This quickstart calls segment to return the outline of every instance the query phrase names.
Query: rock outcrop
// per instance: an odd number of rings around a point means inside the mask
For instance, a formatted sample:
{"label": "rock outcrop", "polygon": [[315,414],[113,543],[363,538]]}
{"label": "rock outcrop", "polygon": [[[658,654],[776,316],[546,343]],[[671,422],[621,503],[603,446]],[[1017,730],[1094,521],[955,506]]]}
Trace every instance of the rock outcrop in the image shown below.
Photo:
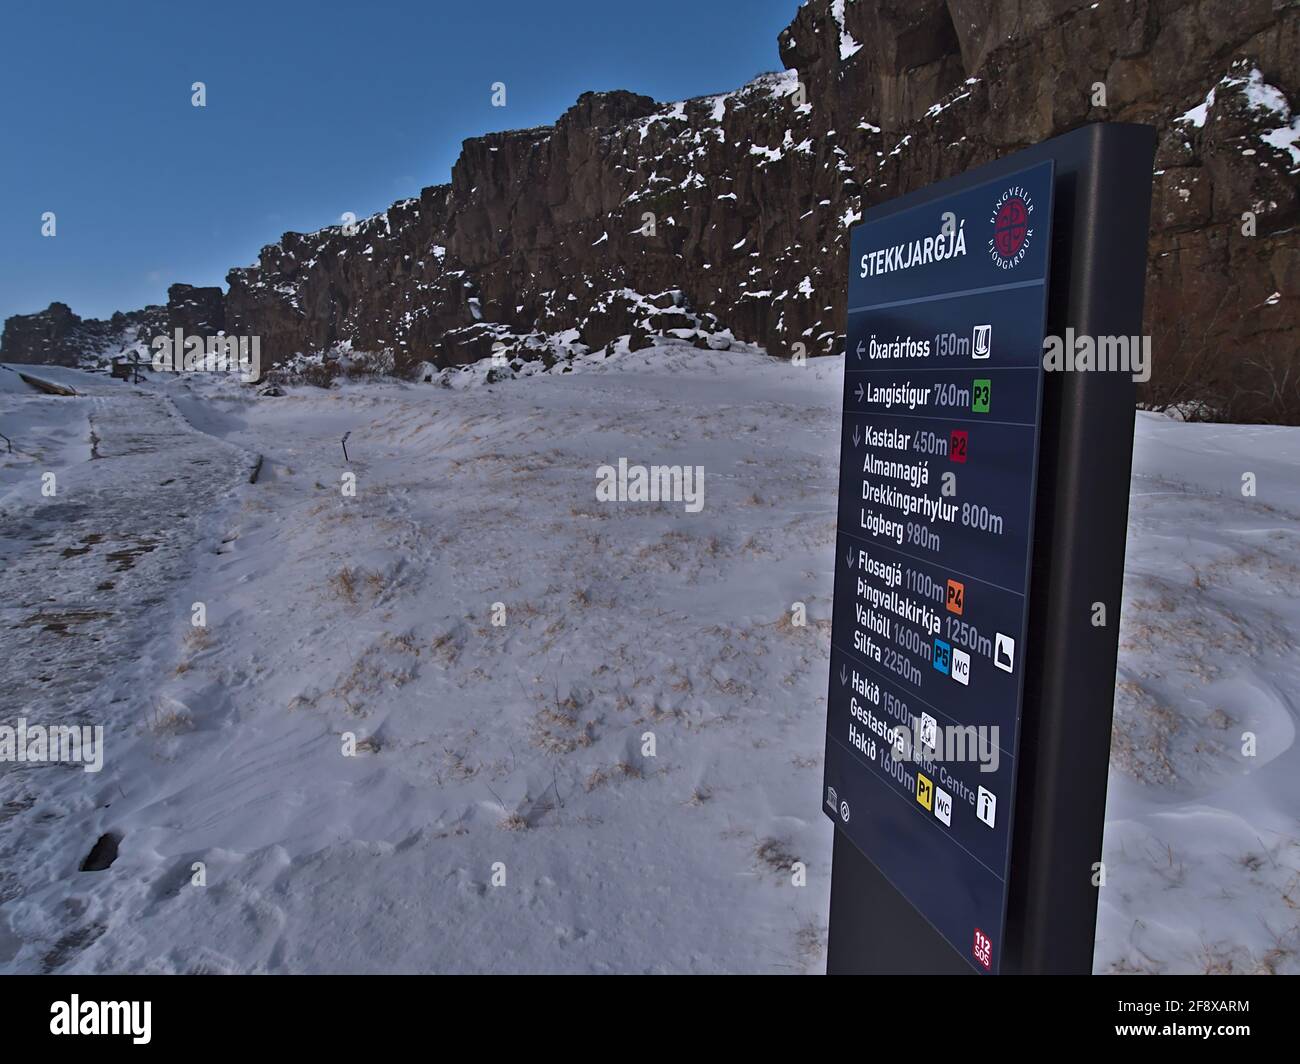
{"label": "rock outcrop", "polygon": [[100,357],[106,357],[162,330],[166,323],[166,307],[152,306],[127,313],[116,312],[107,320],[79,318],[66,304],[54,302],[46,309],[35,314],[13,316],[6,320],[0,348],[0,359],[18,362],[76,366]]}
{"label": "rock outcrop", "polygon": [[169,329],[182,329],[186,335],[210,336],[223,332],[225,325],[224,295],[220,287],[197,287],[186,284],[174,284],[168,288],[167,321]]}
{"label": "rock outcrop", "polygon": [[[627,91],[584,95],[553,126],[497,133],[466,141],[450,180],[354,225],[285,236],[262,250],[256,265],[231,270],[224,300],[211,289],[185,292],[195,326],[261,336],[263,359],[274,362],[348,342],[354,350],[389,351],[399,369],[470,362],[503,345],[519,358],[560,349],[598,349],[625,335],[633,347],[664,331],[721,347],[732,337],[762,344],[775,355],[834,353],[842,345],[848,231],[866,207],[1093,120],[1146,121],[1159,129],[1147,303],[1156,366],[1145,398],[1244,420],[1300,419],[1300,320],[1295,299],[1300,288],[1300,117],[1296,116],[1300,7],[1272,0],[1137,0],[1102,4],[1064,0],[809,0],[777,39],[786,72],[764,76],[734,92],[665,105]],[[4,358],[43,355],[59,326],[51,310],[6,323]],[[174,287],[168,320],[182,317]]]}

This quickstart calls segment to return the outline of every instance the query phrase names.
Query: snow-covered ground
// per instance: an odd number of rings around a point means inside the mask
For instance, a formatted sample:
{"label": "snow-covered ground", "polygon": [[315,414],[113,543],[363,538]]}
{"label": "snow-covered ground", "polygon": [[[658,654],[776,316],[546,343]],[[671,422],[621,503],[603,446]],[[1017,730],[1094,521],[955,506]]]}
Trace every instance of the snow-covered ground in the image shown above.
{"label": "snow-covered ground", "polygon": [[[0,971],[822,971],[832,826],[820,810],[842,362],[823,358],[797,368],[750,351],[708,352],[667,344],[523,380],[461,388],[375,382],[261,398],[231,383],[168,381],[139,386],[62,371],[78,397],[39,396],[0,369],[0,426],[18,452],[0,455],[0,722],[104,724],[107,750],[101,773],[65,765],[0,764]],[[1190,425],[1140,414],[1097,971],[1300,970],[1300,846],[1295,633],[1300,617],[1300,430]],[[679,503],[597,502],[597,467],[637,462],[705,467],[703,511]],[[77,871],[94,841],[108,832],[120,837],[119,857],[107,872]],[[1258,496],[1241,496],[1244,471],[1257,474]],[[53,471],[58,494],[41,496],[41,473]],[[1257,735],[1257,757],[1241,756],[1245,731]],[[191,625],[195,602],[206,606],[207,628]],[[806,604],[807,625],[792,623],[792,604]]]}
{"label": "snow-covered ground", "polygon": [[[1186,424],[1155,414],[1138,414],[1104,858],[1107,867],[1095,962],[1097,971],[1300,973],[1300,749],[1295,736],[1300,705],[1300,428]],[[1254,474],[1255,496],[1243,496],[1243,475]]]}

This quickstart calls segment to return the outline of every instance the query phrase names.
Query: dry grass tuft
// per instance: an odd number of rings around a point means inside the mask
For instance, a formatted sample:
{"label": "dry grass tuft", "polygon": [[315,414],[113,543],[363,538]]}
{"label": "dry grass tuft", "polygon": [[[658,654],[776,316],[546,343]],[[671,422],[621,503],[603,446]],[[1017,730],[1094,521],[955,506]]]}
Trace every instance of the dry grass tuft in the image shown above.
{"label": "dry grass tuft", "polygon": [[713,798],[713,793],[709,788],[702,786],[697,786],[692,791],[691,796],[682,804],[692,807],[701,807]]}
{"label": "dry grass tuft", "polygon": [[350,605],[356,606],[360,601],[364,589],[372,600],[377,599],[388,586],[388,579],[383,573],[358,566],[354,567],[345,565],[330,579],[333,591]]}
{"label": "dry grass tuft", "polygon": [[195,725],[190,715],[181,707],[174,705],[166,705],[159,703],[147,716],[147,728],[156,736],[175,736],[193,730]]}
{"label": "dry grass tuft", "polygon": [[585,782],[584,789],[588,794],[616,776],[620,776],[626,779],[643,779],[643,773],[638,767],[626,761],[620,761],[610,768],[598,768],[592,771]]}
{"label": "dry grass tuft", "polygon": [[788,843],[783,840],[769,838],[760,842],[755,849],[755,857],[764,865],[776,872],[788,872],[799,858],[788,849]]}

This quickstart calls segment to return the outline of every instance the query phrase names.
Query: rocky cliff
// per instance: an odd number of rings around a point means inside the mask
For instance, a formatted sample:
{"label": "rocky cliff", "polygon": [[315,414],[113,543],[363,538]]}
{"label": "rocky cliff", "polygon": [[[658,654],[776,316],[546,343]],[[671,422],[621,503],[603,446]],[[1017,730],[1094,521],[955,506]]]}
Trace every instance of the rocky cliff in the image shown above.
{"label": "rocky cliff", "polygon": [[[502,343],[516,358],[544,357],[670,332],[716,347],[738,338],[763,344],[776,355],[831,353],[842,343],[848,230],[866,207],[1090,121],[1146,121],[1159,129],[1147,304],[1156,368],[1145,398],[1158,404],[1210,402],[1220,417],[1291,421],[1300,417],[1297,292],[1300,288],[1300,119],[1290,108],[1300,90],[1300,6],[1285,0],[809,0],[777,39],[786,72],[765,76],[734,92],[667,105],[627,92],[583,95],[553,126],[497,133],[466,141],[449,184],[431,187],[356,225],[285,236],[263,249],[256,265],[230,270],[226,295],[202,289],[168,301],[167,320],[262,337],[262,358],[276,361],[346,342],[355,350],[388,351],[399,368],[472,362]],[[14,360],[76,348],[51,341],[69,312],[9,319],[0,352]]]}
{"label": "rocky cliff", "polygon": [[188,335],[209,336],[224,330],[224,293],[219,287],[196,287],[185,284],[174,284],[169,287],[167,305],[151,305],[136,311],[115,313],[108,320],[82,319],[65,304],[56,301],[43,311],[34,314],[13,316],[6,320],[0,344],[0,358],[10,361],[74,366],[108,358],[130,347],[146,348],[153,337],[180,328]]}
{"label": "rocky cliff", "polygon": [[152,306],[127,313],[117,312],[109,320],[82,319],[64,303],[54,302],[45,310],[34,314],[13,316],[6,320],[0,347],[0,358],[7,361],[74,366],[90,360],[115,354],[126,346],[166,328],[166,307]]}

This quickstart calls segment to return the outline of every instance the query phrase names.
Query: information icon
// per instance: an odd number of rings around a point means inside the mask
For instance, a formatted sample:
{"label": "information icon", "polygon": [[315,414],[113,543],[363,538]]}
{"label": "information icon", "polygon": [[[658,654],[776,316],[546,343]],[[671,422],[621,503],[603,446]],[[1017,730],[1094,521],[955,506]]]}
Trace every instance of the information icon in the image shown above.
{"label": "information icon", "polygon": [[995,795],[982,786],[979,786],[977,796],[976,809],[977,817],[991,829],[995,826],[997,800]]}

